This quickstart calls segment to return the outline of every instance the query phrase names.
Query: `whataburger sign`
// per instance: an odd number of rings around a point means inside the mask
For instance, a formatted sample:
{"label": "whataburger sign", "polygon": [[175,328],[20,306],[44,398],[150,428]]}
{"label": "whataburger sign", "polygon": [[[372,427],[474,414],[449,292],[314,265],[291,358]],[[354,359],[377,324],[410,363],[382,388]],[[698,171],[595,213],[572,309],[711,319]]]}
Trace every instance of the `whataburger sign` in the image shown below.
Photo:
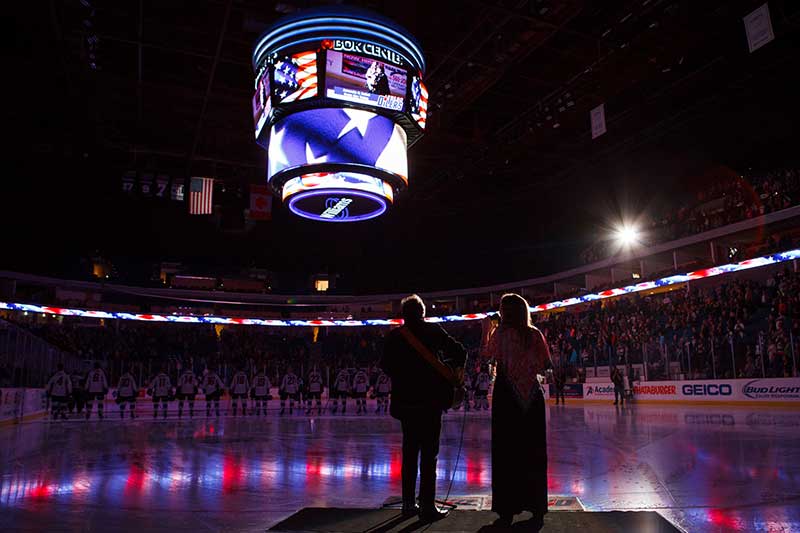
{"label": "whataburger sign", "polygon": [[[800,378],[767,378],[761,379],[679,381],[634,382],[634,397],[639,400],[707,402],[789,402],[797,402],[800,406]],[[588,400],[613,398],[614,392],[613,383],[585,383],[583,387],[583,398]]]}

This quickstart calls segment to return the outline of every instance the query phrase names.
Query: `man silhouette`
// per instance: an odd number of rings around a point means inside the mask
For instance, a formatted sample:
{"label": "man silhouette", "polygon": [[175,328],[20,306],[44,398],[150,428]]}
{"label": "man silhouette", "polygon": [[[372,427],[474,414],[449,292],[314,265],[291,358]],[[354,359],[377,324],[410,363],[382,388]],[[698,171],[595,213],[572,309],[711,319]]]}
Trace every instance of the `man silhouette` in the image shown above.
{"label": "man silhouette", "polygon": [[[405,325],[392,331],[386,336],[381,366],[392,381],[392,400],[390,414],[401,422],[403,434],[402,484],[403,516],[409,516],[418,513],[422,522],[430,522],[444,518],[449,513],[439,511],[435,505],[436,465],[439,446],[442,413],[450,407],[452,387],[421,354],[418,348],[423,348],[446,363],[460,376],[466,361],[466,349],[438,325],[424,322],[425,306],[419,295],[411,295],[401,301],[401,312]],[[415,499],[418,458],[420,476],[419,507],[415,504]]]}

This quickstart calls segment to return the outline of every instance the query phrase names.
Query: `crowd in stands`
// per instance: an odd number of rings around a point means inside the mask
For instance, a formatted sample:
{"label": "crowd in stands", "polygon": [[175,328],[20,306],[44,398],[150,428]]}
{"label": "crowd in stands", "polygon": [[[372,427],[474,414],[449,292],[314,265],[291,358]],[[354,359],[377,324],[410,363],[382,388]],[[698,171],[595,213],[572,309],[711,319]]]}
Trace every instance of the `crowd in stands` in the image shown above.
{"label": "crowd in stands", "polygon": [[[694,284],[647,296],[634,295],[590,304],[558,313],[533,315],[536,323],[548,340],[556,366],[564,369],[568,379],[580,382],[597,367],[619,365],[638,366],[641,379],[694,379],[748,377],[786,377],[795,375],[800,346],[800,275],[787,267],[757,281],[751,276],[727,276],[703,287]],[[100,360],[113,383],[126,367],[138,378],[148,378],[165,364],[174,375],[189,365],[198,375],[208,366],[227,379],[240,367],[253,372],[262,369],[277,380],[290,367],[302,375],[316,365],[328,381],[341,368],[366,368],[371,375],[377,375],[385,328],[271,328],[149,323],[27,316],[15,312],[6,317],[89,364]],[[446,328],[468,348],[474,366],[479,365],[480,323],[476,321],[447,324]]]}
{"label": "crowd in stands", "polygon": [[[582,312],[568,312],[538,317],[537,324],[551,344],[554,361],[566,366],[571,376],[581,381],[587,367],[623,364],[640,364],[646,366],[647,379],[668,379],[679,373],[690,379],[749,377],[788,377],[793,375],[800,336],[800,274],[785,269],[761,283],[748,279],[731,279],[703,290],[691,286],[646,297],[633,297],[592,304]],[[674,363],[678,371],[672,371],[668,363]]]}
{"label": "crowd in stands", "polygon": [[[800,203],[800,169],[782,169],[757,177],[724,176],[720,178],[703,190],[699,191],[694,198],[678,206],[667,206],[661,213],[649,213],[649,221],[641,225],[646,244],[666,242],[704,232],[719,227],[791,207]],[[619,245],[612,240],[600,239],[582,252],[581,257],[584,263],[590,263],[604,259],[619,251]],[[767,248],[777,249],[778,243],[766,243]]]}

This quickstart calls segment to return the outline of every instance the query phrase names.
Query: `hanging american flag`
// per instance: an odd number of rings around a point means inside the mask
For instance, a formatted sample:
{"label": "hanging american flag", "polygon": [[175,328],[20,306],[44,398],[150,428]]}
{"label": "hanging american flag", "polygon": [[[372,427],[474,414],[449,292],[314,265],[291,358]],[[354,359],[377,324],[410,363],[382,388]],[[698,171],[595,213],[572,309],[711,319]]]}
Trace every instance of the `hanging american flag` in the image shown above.
{"label": "hanging american flag", "polygon": [[213,178],[197,177],[191,177],[190,191],[189,214],[202,215],[212,214],[213,210],[212,202],[213,192]]}
{"label": "hanging american flag", "polygon": [[280,59],[275,62],[274,78],[276,103],[287,103],[316,96],[318,83],[317,76],[317,64],[316,51],[299,53],[287,58]]}

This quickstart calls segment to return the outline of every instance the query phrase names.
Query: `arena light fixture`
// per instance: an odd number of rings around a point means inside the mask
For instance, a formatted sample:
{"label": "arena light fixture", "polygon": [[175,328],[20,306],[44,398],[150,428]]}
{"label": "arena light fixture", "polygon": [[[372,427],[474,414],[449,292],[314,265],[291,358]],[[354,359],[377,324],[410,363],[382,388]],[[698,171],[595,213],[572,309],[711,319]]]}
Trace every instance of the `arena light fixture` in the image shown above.
{"label": "arena light fixture", "polygon": [[640,243],[641,234],[635,226],[627,224],[624,224],[615,231],[615,238],[621,247],[629,248]]}
{"label": "arena light fixture", "polygon": [[[326,326],[335,327],[390,326],[402,325],[403,321],[399,318],[392,318],[360,320],[328,320],[324,319],[308,320],[295,320],[244,318],[204,315],[162,315],[75,309],[20,303],[0,302],[0,309],[10,310],[28,313],[102,319],[112,319],[159,322],[287,327],[313,327]],[[800,259],[800,248],[784,252],[772,254],[735,263],[718,266],[608,290],[529,307],[531,313],[544,312],[620,296],[628,295],[711,277],[767,266]],[[457,322],[479,320],[495,314],[495,312],[426,317],[426,322],[437,323]]]}

